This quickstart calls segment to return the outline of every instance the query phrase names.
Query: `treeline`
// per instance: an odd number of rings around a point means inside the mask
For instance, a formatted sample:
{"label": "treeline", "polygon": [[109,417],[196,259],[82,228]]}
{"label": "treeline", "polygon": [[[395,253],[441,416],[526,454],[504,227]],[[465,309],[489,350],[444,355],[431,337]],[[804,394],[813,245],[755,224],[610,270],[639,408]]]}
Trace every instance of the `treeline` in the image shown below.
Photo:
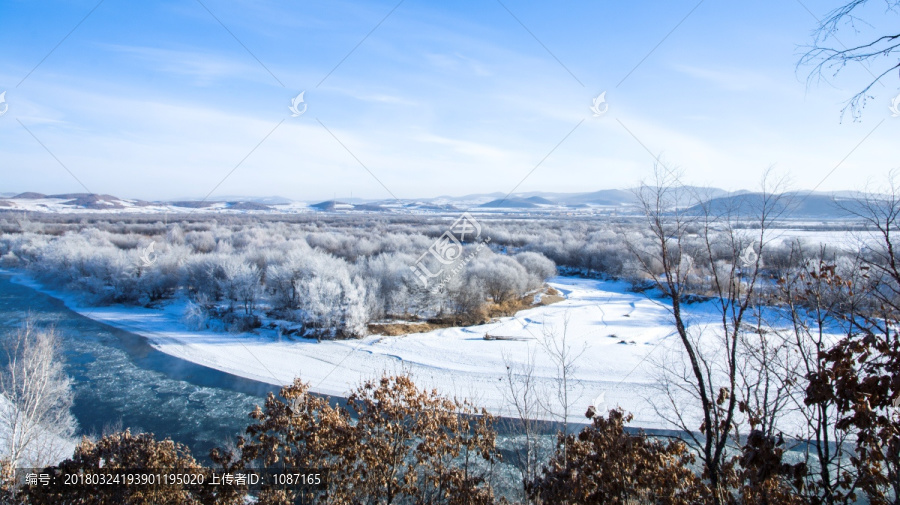
{"label": "treeline", "polygon": [[[324,338],[352,338],[366,334],[367,324],[377,321],[443,319],[461,325],[486,321],[493,307],[503,307],[541,289],[546,279],[556,274],[555,264],[540,253],[485,247],[472,243],[464,244],[460,257],[469,257],[464,268],[423,283],[413,268],[435,239],[406,226],[358,228],[359,222],[333,224],[250,221],[226,226],[208,221],[172,224],[89,222],[58,224],[49,222],[0,222],[0,262],[1,266],[26,268],[45,284],[77,292],[89,303],[99,305],[117,303],[148,306],[183,295],[189,300],[184,319],[192,327],[244,331],[261,325],[261,316],[280,322],[303,335]],[[433,225],[437,237],[441,226]]]}
{"label": "treeline", "polygon": [[[0,221],[0,266],[26,268],[48,285],[79,292],[90,304],[119,303],[148,306],[183,294],[190,300],[184,319],[191,327],[243,331],[259,326],[262,316],[295,327],[292,331],[321,338],[364,336],[368,324],[376,321],[437,319],[459,324],[483,323],[493,311],[538,290],[558,270],[580,276],[629,279],[638,288],[663,271],[658,258],[645,265],[632,249],[651,249],[654,237],[637,221],[491,219],[483,223],[482,237],[490,237],[489,245],[466,242],[460,256],[471,258],[458,273],[450,268],[425,286],[412,268],[446,230],[450,220],[403,216],[228,216],[211,219],[207,216],[173,216],[171,225],[147,216],[134,216],[114,222],[105,218],[40,215],[35,222],[8,216]],[[762,253],[766,273],[774,278],[800,264],[797,247],[810,254],[814,249],[787,240],[769,245]],[[689,283],[698,295],[708,292],[712,272],[698,263]],[[727,260],[730,253],[726,247],[717,245],[713,260]],[[699,229],[688,229],[684,232],[699,238]]]}

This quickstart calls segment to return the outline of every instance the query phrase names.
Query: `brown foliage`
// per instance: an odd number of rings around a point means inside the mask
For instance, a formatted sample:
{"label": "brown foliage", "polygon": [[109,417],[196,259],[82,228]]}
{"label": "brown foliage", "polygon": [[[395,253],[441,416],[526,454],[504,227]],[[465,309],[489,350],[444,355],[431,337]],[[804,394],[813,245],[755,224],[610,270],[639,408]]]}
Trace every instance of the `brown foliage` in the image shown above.
{"label": "brown foliage", "polygon": [[[328,486],[326,490],[306,493],[304,498],[330,504],[382,504],[405,503],[444,504],[488,504],[494,501],[488,479],[492,464],[496,461],[491,416],[483,411],[477,414],[471,405],[439,396],[435,391],[418,390],[408,376],[398,376],[367,382],[351,393],[348,403],[357,420],[352,421],[350,412],[309,394],[308,385],[298,380],[282,389],[281,394],[286,403],[270,395],[264,409],[258,409],[250,416],[257,420],[239,442],[243,463],[328,469]],[[269,489],[260,494],[260,504],[292,503],[297,496],[295,491]]]}
{"label": "brown foliage", "polygon": [[439,396],[436,391],[418,390],[408,376],[382,377],[379,381],[368,381],[351,394],[347,401],[359,419],[352,431],[348,432],[347,443],[353,450],[347,453],[341,468],[343,487],[351,501],[364,496],[369,503],[395,503],[413,498],[418,503],[492,503],[493,497],[484,475],[475,463],[480,460],[489,464],[494,461],[494,434],[490,426],[492,419],[484,410],[479,417],[474,417],[475,411],[470,405]]}
{"label": "brown foliage", "polygon": [[0,460],[0,503],[15,503],[15,497],[14,476],[15,469],[9,461],[5,460]]}
{"label": "brown foliage", "polygon": [[[58,470],[68,474],[113,472],[119,470],[150,470],[161,473],[176,471],[183,473],[205,473],[209,472],[193,458],[186,447],[170,440],[156,441],[151,434],[134,435],[127,431],[106,436],[96,442],[85,439],[78,445],[72,458],[66,460],[58,466]],[[108,485],[98,484],[78,486],[31,487],[25,489],[24,496],[25,503],[46,504],[74,503],[88,505],[104,505],[108,504],[135,505],[152,503],[157,505],[220,504],[231,504],[240,503],[235,493],[203,486],[191,488],[179,485],[144,486],[138,485]]]}
{"label": "brown foliage", "polygon": [[592,409],[587,413],[593,423],[576,435],[560,436],[560,447],[541,475],[527,487],[532,498],[544,503],[580,505],[597,504],[629,505],[641,503],[670,504],[690,504],[705,503],[710,493],[689,466],[695,459],[683,442],[677,441],[666,443],[648,438],[642,433],[631,435],[625,432],[624,426],[632,417],[619,410],[611,410],[607,418],[595,416]]}
{"label": "brown foliage", "polygon": [[807,469],[805,463],[789,464],[783,462],[784,442],[782,436],[775,437],[769,436],[759,430],[753,430],[749,435],[739,458],[743,485],[741,487],[741,504],[752,504],[767,505],[771,504],[798,505],[806,503],[799,493],[803,488]]}
{"label": "brown foliage", "polygon": [[[327,400],[310,394],[308,385],[296,378],[292,385],[283,387],[280,392],[281,400],[270,393],[263,408],[257,407],[249,416],[257,422],[247,427],[246,436],[239,437],[237,447],[241,452],[239,465],[289,469],[294,468],[325,469],[331,470],[338,468],[344,451],[346,434],[351,426],[349,415],[345,410],[332,407]],[[260,504],[290,504],[299,495],[308,500],[333,495],[341,484],[338,477],[334,474],[329,477],[329,488],[323,491],[291,491],[283,489],[264,488],[258,497]],[[226,461],[232,459],[230,454],[218,449],[213,451],[213,458]]]}
{"label": "brown foliage", "polygon": [[[847,335],[819,356],[826,365],[823,369],[809,374],[805,404],[831,408],[837,411],[836,428],[856,433],[855,454],[849,458],[854,472],[843,475],[841,482],[845,488],[862,490],[871,504],[900,504],[900,413],[893,403],[900,393],[900,339],[896,330],[900,315],[900,305],[893,294],[900,283],[900,272],[892,258],[876,277],[877,283],[865,283],[870,267],[864,265],[862,279],[846,280],[837,274],[833,265],[822,263],[816,278],[833,286],[844,299],[852,300],[855,292],[862,293],[867,305],[849,307],[834,315],[847,322],[851,329]],[[855,499],[853,491],[848,493],[848,500]]]}
{"label": "brown foliage", "polygon": [[[900,504],[900,413],[893,403],[900,390],[900,341],[897,334],[889,330],[884,333],[868,331],[846,337],[824,355],[830,367],[825,373],[812,376],[807,394],[807,403],[832,403],[841,415],[836,425],[843,429],[853,429],[857,432],[856,455],[850,459],[857,472],[857,483],[873,504]],[[891,500],[891,493],[898,497]]]}

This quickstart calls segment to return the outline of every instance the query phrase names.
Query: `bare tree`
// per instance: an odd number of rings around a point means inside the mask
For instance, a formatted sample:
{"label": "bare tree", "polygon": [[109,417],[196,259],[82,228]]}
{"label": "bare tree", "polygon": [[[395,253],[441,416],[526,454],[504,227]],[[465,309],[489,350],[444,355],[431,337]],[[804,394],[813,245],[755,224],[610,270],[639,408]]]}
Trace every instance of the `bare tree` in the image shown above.
{"label": "bare tree", "polygon": [[837,416],[836,428],[855,432],[854,455],[851,461],[857,473],[858,485],[872,504],[900,504],[900,411],[896,408],[900,392],[900,338],[897,330],[900,325],[900,259],[895,236],[900,225],[900,188],[895,172],[888,177],[886,186],[876,193],[868,193],[858,198],[855,205],[844,207],[864,222],[871,234],[871,239],[860,252],[862,265],[855,271],[859,274],[845,280],[829,268],[829,282],[838,296],[849,303],[833,314],[850,325],[843,337],[823,354],[825,372],[810,376],[807,403],[835,409]]}
{"label": "bare tree", "polygon": [[[569,321],[568,313],[564,318],[561,331],[547,323],[542,325],[542,337],[541,344],[556,369],[553,391],[544,409],[551,417],[562,424],[564,434],[568,435],[568,420],[572,405],[580,399],[582,391],[582,386],[574,377],[577,370],[576,362],[583,355],[587,348],[586,342],[581,348],[574,348],[567,340]],[[565,447],[563,447],[563,457],[565,457]]]}
{"label": "bare tree", "polygon": [[509,423],[512,432],[520,434],[522,438],[522,444],[517,444],[512,450],[512,463],[520,473],[522,486],[521,491],[524,499],[526,486],[537,477],[542,461],[540,438],[543,434],[541,428],[541,423],[538,419],[542,409],[542,402],[535,372],[535,351],[529,349],[525,363],[519,363],[504,354],[503,359],[506,368],[505,383],[502,387],[506,402],[513,410]]}
{"label": "bare tree", "polygon": [[[830,374],[826,353],[835,343],[831,334],[846,325],[838,315],[848,312],[848,305],[854,303],[854,296],[845,291],[846,286],[836,269],[833,261],[829,261],[826,248],[822,247],[816,256],[808,258],[796,271],[787,273],[778,279],[779,292],[776,296],[777,302],[787,309],[791,327],[786,333],[778,332],[773,335],[791,340],[791,357],[783,362],[772,362],[774,375],[782,379],[782,384],[792,390],[790,411],[798,413],[803,422],[794,436],[802,442],[808,472],[803,492],[810,501],[821,503],[854,503],[853,497],[859,483],[858,474],[851,465],[852,449],[851,441],[855,436],[855,430],[848,426],[838,426],[839,416],[838,408],[830,401],[806,402],[807,398],[817,399],[822,391],[808,390],[811,384]],[[791,256],[803,254],[799,247],[793,246]]]}
{"label": "bare tree", "polygon": [[802,391],[798,387],[799,378],[798,361],[794,348],[795,344],[790,335],[774,330],[777,322],[765,320],[767,307],[760,305],[753,308],[752,321],[740,335],[738,358],[738,385],[739,409],[747,420],[751,430],[756,430],[766,437],[774,437],[781,434],[782,421],[798,399],[802,403]]}
{"label": "bare tree", "polygon": [[[742,336],[756,299],[768,229],[771,223],[783,209],[768,172],[763,180],[762,191],[737,200],[737,207],[721,200],[703,198],[681,182],[680,174],[658,163],[654,168],[654,181],[641,186],[636,193],[653,240],[651,247],[628,242],[628,246],[647,279],[666,298],[684,359],[663,371],[661,386],[669,404],[667,408],[654,407],[660,415],[686,433],[698,448],[715,504],[726,502],[728,473],[726,451],[737,429]],[[689,277],[697,271],[707,278],[706,293],[717,311],[717,323],[709,327],[689,326],[684,309],[689,300]]]}
{"label": "bare tree", "polygon": [[[852,0],[828,13],[820,22],[815,32],[815,39],[813,44],[800,60],[800,65],[813,65],[813,69],[809,76],[809,81],[831,77],[824,74],[831,72],[831,76],[835,76],[849,64],[859,63],[871,77],[868,83],[848,101],[842,112],[849,108],[854,118],[858,118],[870,94],[871,89],[891,72],[900,69],[900,63],[891,55],[900,52],[900,32],[868,35],[862,40],[854,40],[848,47],[837,35],[842,28],[847,28],[854,35],[860,35],[860,26],[873,27],[862,18],[867,17],[875,18],[880,13],[872,12],[864,12],[867,7],[871,10],[877,8],[868,0]],[[882,8],[890,14],[900,14],[900,0],[884,0]],[[877,66],[873,70],[870,65]]]}
{"label": "bare tree", "polygon": [[37,330],[31,320],[26,320],[22,328],[6,337],[3,342],[6,353],[7,364],[0,374],[0,394],[4,395],[0,409],[0,432],[5,439],[4,456],[14,466],[42,467],[64,457],[62,443],[74,433],[75,421],[70,412],[72,401],[71,379],[65,374],[61,360],[59,338],[53,329]]}

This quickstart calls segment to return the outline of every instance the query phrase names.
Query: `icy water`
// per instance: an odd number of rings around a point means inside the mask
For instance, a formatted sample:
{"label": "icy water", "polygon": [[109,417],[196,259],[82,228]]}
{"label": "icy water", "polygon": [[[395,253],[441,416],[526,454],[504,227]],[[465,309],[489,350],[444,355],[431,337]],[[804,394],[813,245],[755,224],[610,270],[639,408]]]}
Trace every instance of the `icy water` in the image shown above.
{"label": "icy water", "polygon": [[79,423],[79,434],[100,434],[111,429],[130,429],[153,433],[159,439],[167,437],[187,445],[198,460],[208,461],[209,450],[235,438],[249,423],[248,413],[263,402],[267,393],[278,390],[270,385],[233,376],[170,356],[153,349],[143,337],[102,324],[71,311],[60,301],[27,287],[11,283],[8,275],[0,274],[0,333],[12,331],[19,327],[28,314],[40,325],[53,325],[62,337],[67,371],[74,380],[74,403],[73,412]]}

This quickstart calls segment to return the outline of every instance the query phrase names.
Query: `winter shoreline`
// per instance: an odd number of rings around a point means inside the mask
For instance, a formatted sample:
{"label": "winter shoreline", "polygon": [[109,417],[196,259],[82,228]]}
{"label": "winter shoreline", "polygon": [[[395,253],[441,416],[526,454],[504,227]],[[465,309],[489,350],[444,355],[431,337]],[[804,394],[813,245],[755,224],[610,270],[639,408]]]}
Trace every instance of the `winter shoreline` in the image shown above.
{"label": "winter shoreline", "polygon": [[[551,278],[550,285],[566,295],[566,301],[523,311],[494,323],[394,337],[371,335],[355,341],[320,341],[277,336],[272,329],[235,334],[187,330],[181,320],[184,302],[168,303],[160,309],[121,306],[91,307],[80,304],[75,294],[49,290],[21,271],[6,271],[15,282],[61,300],[68,308],[88,318],[143,336],[154,348],[169,355],[239,377],[275,385],[288,384],[296,375],[308,382],[315,393],[342,398],[362,381],[385,374],[409,373],[420,387],[436,388],[439,392],[471,401],[502,417],[515,417],[504,394],[507,361],[523,365],[533,354],[538,382],[550,388],[556,373],[539,343],[545,331],[560,333],[568,317],[568,337],[573,345],[584,349],[575,378],[578,398],[570,405],[568,422],[584,423],[583,414],[599,393],[605,393],[606,408],[619,406],[635,415],[632,425],[654,430],[669,428],[648,405],[647,398],[656,393],[652,386],[652,365],[646,356],[653,351],[661,356],[666,345],[657,345],[669,335],[667,310],[661,305],[643,295],[627,292],[624,283],[564,277]],[[486,340],[486,333],[513,336],[514,340]],[[699,316],[709,316],[701,310]]]}

